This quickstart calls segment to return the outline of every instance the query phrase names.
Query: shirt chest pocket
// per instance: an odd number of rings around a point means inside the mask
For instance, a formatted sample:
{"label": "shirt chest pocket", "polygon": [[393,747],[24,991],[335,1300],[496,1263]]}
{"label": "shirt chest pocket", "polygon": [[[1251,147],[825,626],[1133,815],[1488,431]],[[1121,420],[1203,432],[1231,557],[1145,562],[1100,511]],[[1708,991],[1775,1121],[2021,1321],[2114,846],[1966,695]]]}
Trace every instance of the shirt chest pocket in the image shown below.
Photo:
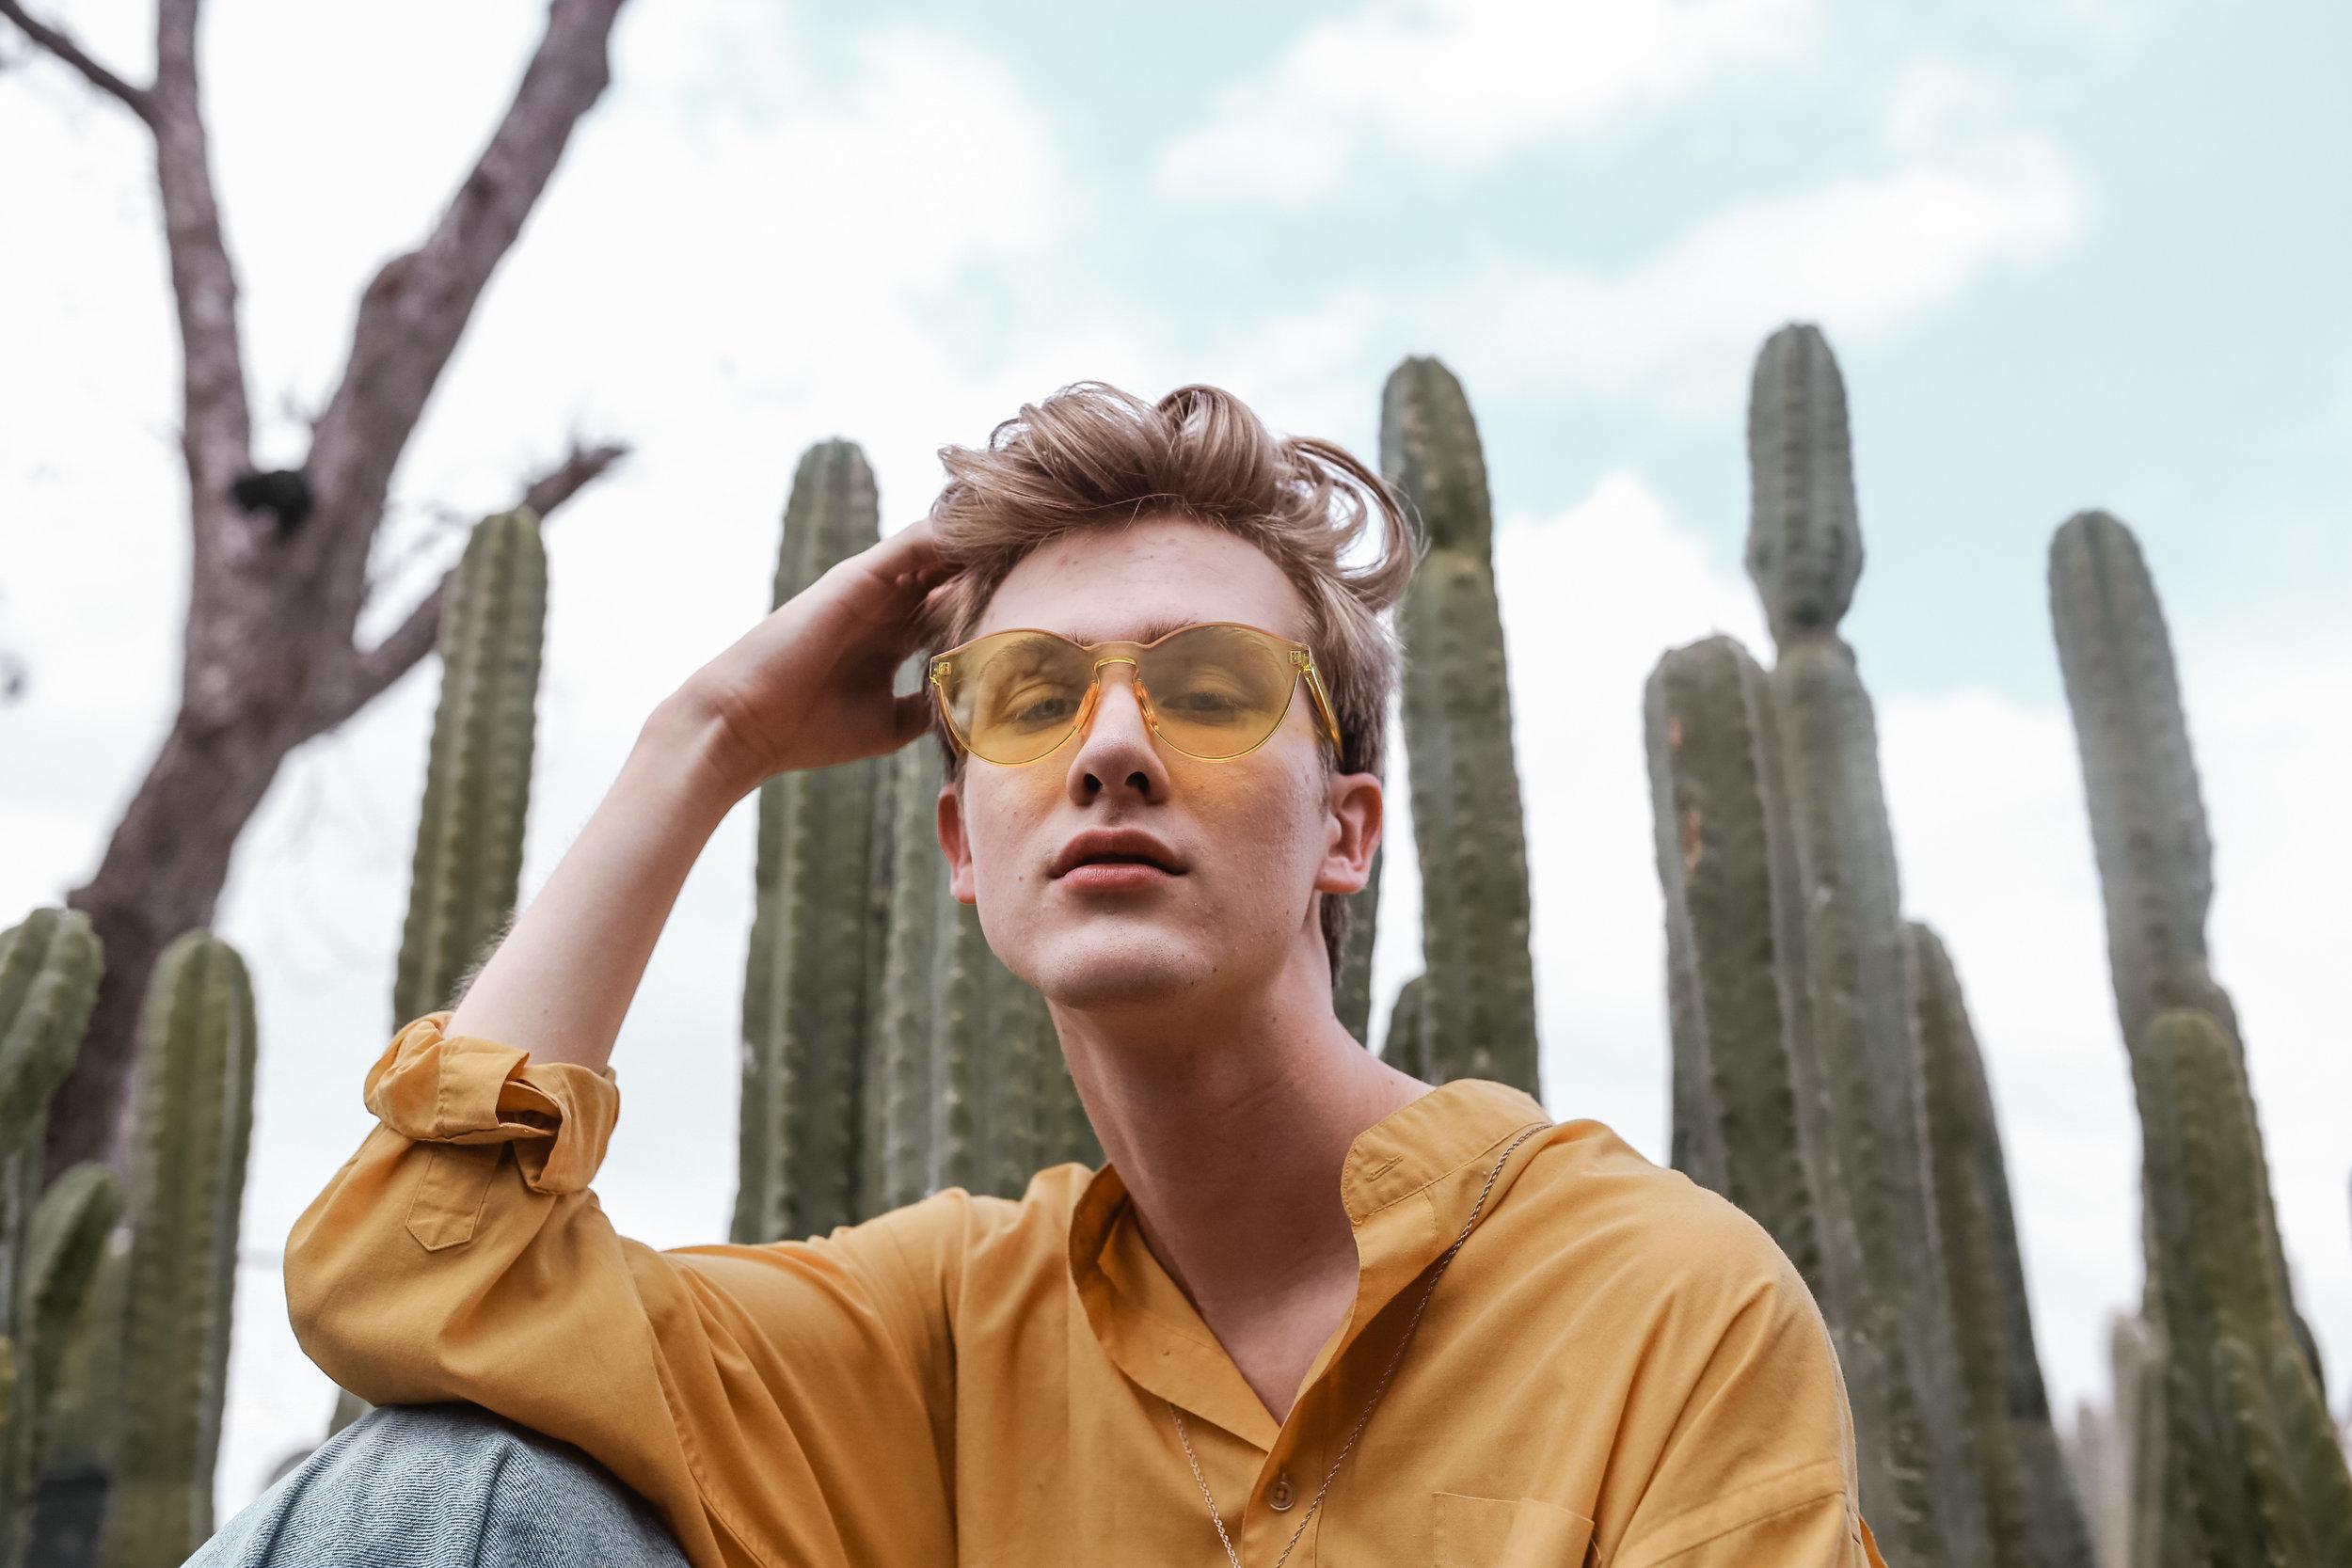
{"label": "shirt chest pocket", "polygon": [[1494,1498],[1437,1490],[1432,1497],[1433,1560],[1436,1568],[1577,1568],[1585,1561],[1594,1522],[1566,1509],[1537,1499]]}

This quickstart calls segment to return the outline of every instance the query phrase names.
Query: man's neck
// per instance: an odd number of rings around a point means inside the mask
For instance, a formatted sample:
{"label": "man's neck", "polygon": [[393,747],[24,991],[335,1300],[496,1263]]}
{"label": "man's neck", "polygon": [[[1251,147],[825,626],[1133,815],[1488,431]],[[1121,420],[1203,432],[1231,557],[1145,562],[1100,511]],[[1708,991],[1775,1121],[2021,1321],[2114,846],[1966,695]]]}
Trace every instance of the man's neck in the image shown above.
{"label": "man's neck", "polygon": [[1327,986],[1287,987],[1218,1010],[1188,1006],[1180,1017],[1109,1019],[1055,1009],[1064,1051],[1106,1158],[1119,1169],[1147,1245],[1280,1419],[1308,1364],[1351,1307],[1358,1266],[1353,1230],[1341,1197],[1342,1170],[1351,1143],[1362,1132],[1431,1089],[1430,1085],[1381,1063],[1350,1036],[1332,1012]]}

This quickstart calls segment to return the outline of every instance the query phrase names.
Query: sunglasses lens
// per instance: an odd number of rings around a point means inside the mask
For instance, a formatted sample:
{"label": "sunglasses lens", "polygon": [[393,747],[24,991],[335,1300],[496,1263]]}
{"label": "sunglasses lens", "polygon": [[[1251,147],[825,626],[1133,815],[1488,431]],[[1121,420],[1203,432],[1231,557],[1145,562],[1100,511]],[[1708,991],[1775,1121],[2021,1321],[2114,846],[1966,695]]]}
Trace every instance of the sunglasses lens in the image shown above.
{"label": "sunglasses lens", "polygon": [[1200,758],[1220,759],[1240,754],[1262,743],[1284,716],[1298,674],[1286,650],[1266,637],[1237,627],[1205,626],[1186,629],[1153,646],[1142,656],[1138,675],[1162,732],[1176,747]]}
{"label": "sunglasses lens", "polygon": [[966,651],[945,686],[946,703],[955,724],[974,751],[989,761],[1013,765],[1034,760],[1057,747],[1073,730],[1093,673],[1091,660],[1077,644],[1054,637],[1014,630],[981,641]]}
{"label": "sunglasses lens", "polygon": [[[1162,736],[1183,752],[1210,760],[1237,756],[1264,741],[1286,712],[1298,674],[1286,647],[1266,636],[1238,627],[1202,625],[1172,635],[1141,653],[1136,677]],[[1074,730],[1095,674],[1094,657],[1076,644],[1053,636],[1018,630],[985,639],[964,651],[942,684],[943,699],[956,727],[975,752],[993,763],[1016,764],[1036,760],[1058,747]]]}

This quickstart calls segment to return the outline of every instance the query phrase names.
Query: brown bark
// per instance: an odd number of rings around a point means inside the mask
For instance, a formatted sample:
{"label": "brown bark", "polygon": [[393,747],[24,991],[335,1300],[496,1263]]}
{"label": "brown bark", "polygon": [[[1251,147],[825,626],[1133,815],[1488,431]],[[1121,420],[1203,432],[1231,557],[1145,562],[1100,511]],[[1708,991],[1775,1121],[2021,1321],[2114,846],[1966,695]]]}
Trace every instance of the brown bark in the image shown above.
{"label": "brown bark", "polygon": [[[370,593],[367,566],[396,467],[486,284],[550,179],[575,126],[609,85],[609,36],[623,0],[550,0],[547,26],[502,119],[432,231],[416,249],[388,261],[364,291],[342,380],[315,420],[305,463],[309,510],[298,516],[239,506],[230,485],[252,469],[249,405],[237,319],[237,283],[215,201],[195,63],[198,0],[159,0],[155,82],[138,87],[100,65],[61,30],[27,16],[18,0],[0,0],[0,16],[135,114],[155,135],[157,182],[183,356],[183,443],[193,547],[180,708],[90,881],[67,898],[90,916],[104,945],[105,974],[80,1061],[52,1104],[46,1162],[50,1174],[79,1159],[120,1160],[119,1136],[136,1011],[156,955],[179,932],[211,923],[235,843],[286,756],[302,742],[335,727],[382,692],[435,644],[442,590],[433,589],[382,643],[362,650],[354,635]],[[516,499],[546,515],[624,454],[616,446],[578,447]]]}

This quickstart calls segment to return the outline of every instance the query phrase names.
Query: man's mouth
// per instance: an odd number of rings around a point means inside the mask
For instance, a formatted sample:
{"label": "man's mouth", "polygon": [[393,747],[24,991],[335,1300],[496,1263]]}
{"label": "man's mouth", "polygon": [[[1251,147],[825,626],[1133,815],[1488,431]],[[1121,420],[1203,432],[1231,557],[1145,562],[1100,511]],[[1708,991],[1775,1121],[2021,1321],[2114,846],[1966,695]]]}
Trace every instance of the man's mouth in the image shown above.
{"label": "man's mouth", "polygon": [[1115,891],[1138,890],[1173,882],[1179,876],[1145,859],[1105,858],[1080,863],[1057,879],[1062,886],[1088,891]]}

